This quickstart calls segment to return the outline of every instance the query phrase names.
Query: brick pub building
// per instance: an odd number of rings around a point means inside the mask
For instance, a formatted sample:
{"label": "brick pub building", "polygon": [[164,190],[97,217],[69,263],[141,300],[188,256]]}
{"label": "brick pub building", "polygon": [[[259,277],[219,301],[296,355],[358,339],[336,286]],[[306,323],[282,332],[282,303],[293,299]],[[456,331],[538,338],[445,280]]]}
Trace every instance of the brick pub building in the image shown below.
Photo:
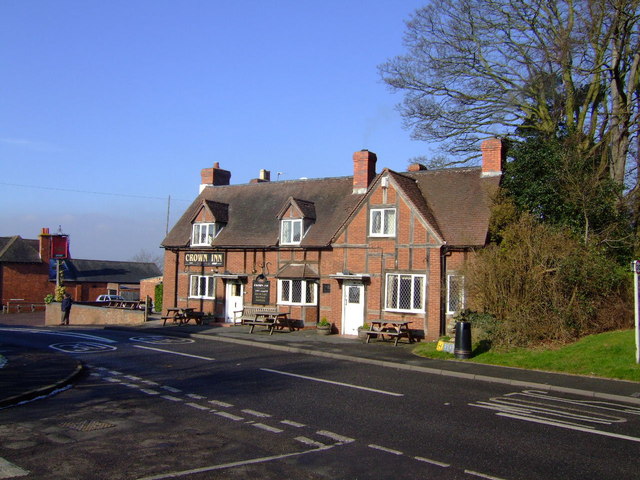
{"label": "brick pub building", "polygon": [[500,140],[490,139],[482,143],[482,166],[428,170],[413,164],[407,172],[399,173],[386,168],[376,174],[377,155],[364,149],[353,154],[353,176],[271,182],[267,171],[249,184],[230,185],[231,172],[221,169],[218,164],[202,170],[201,192],[162,242],[165,252],[164,281],[164,310],[171,307],[191,307],[214,315],[218,322],[233,323],[239,310],[250,305],[276,305],[290,314],[300,327],[313,327],[325,317],[339,334],[356,335],[358,327],[369,320],[385,318],[411,321],[410,327],[420,336],[432,340],[443,334],[453,315],[463,307],[465,294],[462,270],[470,254],[486,245],[491,201],[500,181],[503,152]]}

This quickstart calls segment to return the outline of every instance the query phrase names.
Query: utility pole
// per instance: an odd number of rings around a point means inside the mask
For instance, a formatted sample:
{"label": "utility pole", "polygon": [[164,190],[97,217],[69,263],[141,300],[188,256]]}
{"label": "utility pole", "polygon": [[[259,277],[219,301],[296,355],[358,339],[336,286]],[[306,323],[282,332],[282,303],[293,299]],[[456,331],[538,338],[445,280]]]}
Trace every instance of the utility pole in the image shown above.
{"label": "utility pole", "polygon": [[636,363],[640,365],[640,318],[638,292],[638,277],[640,274],[640,261],[634,260],[632,263],[632,269],[634,276],[634,306],[635,328],[636,357]]}
{"label": "utility pole", "polygon": [[171,199],[170,195],[168,195],[167,210],[166,224],[166,228],[165,235],[169,234],[168,233],[169,223],[170,211],[170,207]]}

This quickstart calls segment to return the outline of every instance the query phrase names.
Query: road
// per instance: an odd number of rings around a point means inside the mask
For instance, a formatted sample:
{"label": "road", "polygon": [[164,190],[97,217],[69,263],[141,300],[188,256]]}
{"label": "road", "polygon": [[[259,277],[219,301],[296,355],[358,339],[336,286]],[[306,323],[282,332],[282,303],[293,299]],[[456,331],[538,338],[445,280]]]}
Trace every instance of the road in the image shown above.
{"label": "road", "polygon": [[34,329],[0,329],[4,341],[55,349],[80,358],[88,366],[86,375],[72,387],[49,397],[0,411],[0,478],[86,479],[158,479],[173,478],[193,480],[225,478],[366,479],[586,479],[638,479],[640,443],[640,407],[530,390],[517,390],[512,387],[263,349],[217,341],[159,336],[115,330],[70,330]]}

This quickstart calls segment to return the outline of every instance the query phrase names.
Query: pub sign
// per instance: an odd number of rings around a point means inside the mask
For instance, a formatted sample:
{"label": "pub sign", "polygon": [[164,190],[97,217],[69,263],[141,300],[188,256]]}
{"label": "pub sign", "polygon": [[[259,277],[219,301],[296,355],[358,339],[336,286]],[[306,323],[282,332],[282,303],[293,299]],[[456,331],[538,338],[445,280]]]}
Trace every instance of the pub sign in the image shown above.
{"label": "pub sign", "polygon": [[69,256],[69,239],[67,235],[55,235],[51,237],[51,258],[56,259],[67,259]]}
{"label": "pub sign", "polygon": [[196,252],[192,253],[185,253],[185,265],[190,266],[207,266],[220,267],[224,266],[224,258],[225,254],[222,252]]}

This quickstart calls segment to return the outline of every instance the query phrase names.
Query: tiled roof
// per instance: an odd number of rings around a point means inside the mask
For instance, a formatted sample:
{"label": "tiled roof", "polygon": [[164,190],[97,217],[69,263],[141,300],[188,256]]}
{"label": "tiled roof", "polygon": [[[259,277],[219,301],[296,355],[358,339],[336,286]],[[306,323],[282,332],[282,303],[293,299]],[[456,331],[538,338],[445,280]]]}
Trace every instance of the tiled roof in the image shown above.
{"label": "tiled roof", "polygon": [[154,263],[140,262],[69,259],[64,261],[65,266],[64,275],[64,280],[72,282],[89,282],[138,283],[143,279],[161,275],[159,268]]}
{"label": "tiled roof", "polygon": [[0,262],[7,263],[42,263],[39,254],[39,241],[37,240],[24,239],[19,236],[13,236],[11,237],[0,237]]}
{"label": "tiled roof", "polygon": [[312,265],[301,263],[292,263],[287,265],[286,265],[278,271],[276,276],[280,278],[320,278],[316,267]]}
{"label": "tiled roof", "polygon": [[[315,219],[301,243],[300,247],[324,247],[330,245],[335,235],[362,201],[366,198],[366,194],[353,194],[353,176],[279,182],[267,182],[239,185],[206,187],[186,211],[163,241],[162,245],[167,248],[181,248],[189,245],[191,233],[191,223],[203,202],[217,202],[228,205],[228,223],[212,243],[215,248],[255,248],[276,247],[279,239],[279,216],[287,206],[293,203],[304,215]],[[388,174],[411,204],[431,227],[435,235],[451,246],[484,246],[487,236],[491,201],[500,181],[500,176],[482,178],[480,167],[471,167],[399,173],[387,169],[375,179],[373,185],[380,180],[381,175]]]}
{"label": "tiled roof", "polygon": [[249,247],[272,247],[278,245],[280,224],[277,218],[279,213],[288,201],[293,197],[299,207],[304,204],[303,213],[310,215],[311,209],[309,204],[313,204],[316,218],[301,242],[300,247],[326,247],[331,243],[333,236],[342,223],[362,197],[362,194],[353,194],[352,177],[347,177],[277,182],[267,182],[239,185],[206,187],[181,217],[162,243],[167,248],[188,246],[191,234],[191,220],[202,204],[203,200],[228,204],[228,223],[215,239],[213,245],[220,248]]}
{"label": "tiled roof", "polygon": [[500,176],[481,177],[481,168],[457,168],[403,173],[404,176],[415,179],[429,210],[437,222],[437,226],[447,244],[451,246],[484,246],[487,238],[491,204],[500,182]]}

